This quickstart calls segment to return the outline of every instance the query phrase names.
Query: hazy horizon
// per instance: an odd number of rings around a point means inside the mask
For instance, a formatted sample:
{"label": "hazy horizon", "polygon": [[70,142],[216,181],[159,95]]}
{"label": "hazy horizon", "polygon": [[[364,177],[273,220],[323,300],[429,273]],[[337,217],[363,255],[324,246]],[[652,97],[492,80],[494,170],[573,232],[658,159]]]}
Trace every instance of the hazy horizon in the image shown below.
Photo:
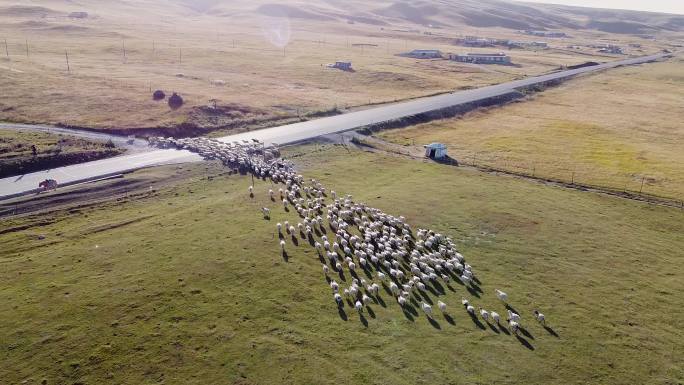
{"label": "hazy horizon", "polygon": [[684,2],[677,0],[652,0],[647,2],[640,0],[515,0],[519,2],[527,2],[555,4],[578,6],[596,8],[622,9],[640,11],[644,11],[659,12],[684,15]]}

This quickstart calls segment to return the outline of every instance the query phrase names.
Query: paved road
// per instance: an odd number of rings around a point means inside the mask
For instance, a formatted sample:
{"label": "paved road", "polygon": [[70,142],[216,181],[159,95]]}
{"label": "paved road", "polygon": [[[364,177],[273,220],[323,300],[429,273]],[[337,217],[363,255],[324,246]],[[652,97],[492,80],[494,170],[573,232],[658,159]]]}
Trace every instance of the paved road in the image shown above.
{"label": "paved road", "polygon": [[[563,71],[481,88],[422,98],[404,102],[298,123],[252,131],[220,138],[224,142],[257,139],[266,143],[288,144],[298,142],[316,137],[355,129],[372,124],[393,120],[504,95],[513,92],[517,89],[556,80],[562,80],[581,74],[626,65],[638,64],[660,59],[671,54],[657,54],[643,57],[627,59],[579,69]],[[0,179],[0,200],[34,191],[39,182],[47,178],[56,179],[61,185],[72,184],[154,165],[195,161],[200,161],[199,157],[186,151],[168,150],[156,150],[140,154],[128,155],[28,174],[23,176]]]}

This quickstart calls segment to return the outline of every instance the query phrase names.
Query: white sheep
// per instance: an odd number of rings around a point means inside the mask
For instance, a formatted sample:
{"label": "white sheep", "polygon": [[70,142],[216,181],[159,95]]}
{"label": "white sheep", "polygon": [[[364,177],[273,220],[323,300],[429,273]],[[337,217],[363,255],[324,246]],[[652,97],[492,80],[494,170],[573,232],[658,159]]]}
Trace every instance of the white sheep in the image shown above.
{"label": "white sheep", "polygon": [[362,301],[363,303],[367,303],[371,302],[371,298],[365,294],[363,294],[362,297]]}
{"label": "white sheep", "polygon": [[282,240],[280,242],[281,251],[283,251],[284,253],[285,249],[285,242],[286,241]]}
{"label": "white sheep", "polygon": [[341,304],[342,306],[342,298],[340,294],[336,293],[334,295],[334,298],[339,307]]}
{"label": "white sheep", "polygon": [[282,225],[281,223],[277,223],[276,226],[277,230],[279,234],[281,233]]}
{"label": "white sheep", "polygon": [[363,308],[363,304],[359,301],[357,300],[355,303],[355,309],[359,312],[361,312]]}
{"label": "white sheep", "polygon": [[266,207],[262,207],[262,212],[265,218],[270,218],[270,209]]}
{"label": "white sheep", "polygon": [[510,310],[507,311],[508,315],[508,319],[509,321],[520,322],[520,315]]}
{"label": "white sheep", "polygon": [[534,316],[535,318],[540,324],[545,325],[545,318],[544,314],[540,313],[538,310],[534,310]]}
{"label": "white sheep", "polygon": [[511,320],[509,320],[509,329],[516,335],[518,335],[518,333],[520,326],[518,322]]}
{"label": "white sheep", "polygon": [[489,317],[490,315],[488,311],[480,307],[479,310],[481,317],[486,321],[484,322],[489,322]]}
{"label": "white sheep", "polygon": [[505,303],[507,302],[508,297],[506,293],[496,288],[495,293],[498,299]]}
{"label": "white sheep", "polygon": [[406,300],[403,296],[399,296],[398,295],[397,300],[401,307],[405,306],[406,302]]}
{"label": "white sheep", "polygon": [[447,307],[447,306],[444,302],[440,301],[438,301],[438,306],[440,310],[442,313],[446,313]]}
{"label": "white sheep", "polygon": [[322,267],[324,274],[325,275],[327,276],[329,272],[329,269],[327,265],[323,264]]}
{"label": "white sheep", "polygon": [[467,304],[469,305],[466,305],[466,308],[467,312],[471,314],[472,315],[476,314],[475,313],[475,308],[471,305]]}
{"label": "white sheep", "polygon": [[499,314],[495,312],[491,312],[490,314],[492,318],[496,323],[498,326],[500,323],[500,316]]}
{"label": "white sheep", "polygon": [[330,286],[334,293],[337,293],[339,289],[339,286],[337,282],[333,280],[332,282],[331,280]]}
{"label": "white sheep", "polygon": [[253,188],[254,188],[251,184],[248,188],[250,194],[254,193],[253,192]]}
{"label": "white sheep", "polygon": [[432,307],[426,303],[425,302],[421,302],[421,307],[424,313],[430,318],[432,318]]}

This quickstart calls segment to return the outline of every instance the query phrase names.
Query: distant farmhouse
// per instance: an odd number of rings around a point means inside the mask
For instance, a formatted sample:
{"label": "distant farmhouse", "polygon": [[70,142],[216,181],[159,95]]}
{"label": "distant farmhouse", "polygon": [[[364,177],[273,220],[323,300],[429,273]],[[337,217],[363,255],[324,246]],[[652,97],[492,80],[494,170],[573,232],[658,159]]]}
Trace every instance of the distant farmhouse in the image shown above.
{"label": "distant farmhouse", "polygon": [[623,49],[619,46],[611,44],[603,43],[599,43],[601,44],[591,44],[587,47],[599,49],[598,50],[598,52],[602,53],[619,54],[624,54]]}
{"label": "distant farmhouse", "polygon": [[539,41],[531,41],[533,42],[525,41],[518,41],[510,40],[507,42],[507,46],[511,48],[539,48],[544,49],[548,48],[548,43]]}
{"label": "distant farmhouse", "polygon": [[352,63],[348,61],[336,61],[336,62],[332,64],[328,64],[329,69],[330,68],[334,68],[339,69],[345,71],[351,71],[352,69]]}
{"label": "distant farmhouse", "polygon": [[440,50],[428,49],[417,49],[410,52],[401,54],[398,56],[403,56],[408,57],[425,59],[438,58],[443,58],[442,52]]}
{"label": "distant farmhouse", "polygon": [[450,54],[448,59],[459,62],[482,64],[511,64],[511,57],[503,53],[468,53],[464,55],[456,54]]}
{"label": "distant farmhouse", "polygon": [[529,35],[536,36],[545,37],[560,38],[567,37],[567,34],[563,32],[548,31],[526,30],[525,29],[524,33]]}
{"label": "distant farmhouse", "polygon": [[481,38],[474,36],[467,36],[463,38],[456,39],[456,44],[469,47],[490,47],[494,46],[494,42],[490,39],[486,38]]}

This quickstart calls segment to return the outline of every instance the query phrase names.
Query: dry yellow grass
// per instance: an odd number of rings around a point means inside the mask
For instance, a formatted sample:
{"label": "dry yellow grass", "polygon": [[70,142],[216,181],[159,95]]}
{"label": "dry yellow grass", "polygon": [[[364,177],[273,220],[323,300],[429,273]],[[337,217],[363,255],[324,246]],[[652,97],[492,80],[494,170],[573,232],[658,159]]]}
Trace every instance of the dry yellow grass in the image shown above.
{"label": "dry yellow grass", "polygon": [[[463,28],[429,29],[423,26],[414,32],[397,32],[401,27],[346,23],[319,19],[269,17],[254,11],[258,4],[236,2],[214,12],[196,13],[175,3],[136,2],[135,6],[87,1],[79,6],[59,1],[51,2],[48,9],[57,13],[28,8],[21,11],[8,7],[14,2],[0,0],[0,6],[9,11],[0,14],[0,36],[7,37],[9,56],[0,62],[0,120],[67,124],[102,128],[143,127],[173,125],[194,120],[189,112],[192,106],[207,105],[214,98],[220,104],[235,103],[254,110],[253,118],[285,117],[313,111],[391,101],[453,90],[463,87],[476,87],[549,71],[561,65],[577,63],[598,58],[554,49],[546,51],[512,51],[513,59],[521,67],[473,66],[446,61],[419,60],[399,57],[395,54],[418,48],[435,48],[447,52],[466,52],[474,49],[452,46],[450,37],[471,33],[491,37],[529,39],[510,30]],[[181,92],[187,106],[172,112],[164,103],[152,102],[150,89]],[[351,60],[356,72],[351,73],[325,68],[326,64],[337,60]],[[577,39],[551,42],[556,46],[599,38],[597,33],[577,33]],[[68,11],[87,9],[92,13],[88,19],[71,19],[64,16]],[[70,70],[67,74],[65,51],[69,54]],[[274,41],[274,36],[281,36],[286,45]],[[223,86],[212,85],[215,80],[225,81]],[[644,48],[653,51],[657,47],[652,45]],[[353,46],[362,43],[376,46]]]}
{"label": "dry yellow grass", "polygon": [[500,168],[570,181],[574,172],[575,181],[635,191],[639,191],[644,179],[644,192],[679,199],[684,198],[684,127],[681,122],[684,115],[684,60],[675,59],[667,62],[623,68],[575,80],[535,96],[532,100],[495,109],[476,112],[462,118],[436,122],[381,133],[382,138],[399,143],[427,143],[435,141],[447,143],[452,156],[463,161]]}

